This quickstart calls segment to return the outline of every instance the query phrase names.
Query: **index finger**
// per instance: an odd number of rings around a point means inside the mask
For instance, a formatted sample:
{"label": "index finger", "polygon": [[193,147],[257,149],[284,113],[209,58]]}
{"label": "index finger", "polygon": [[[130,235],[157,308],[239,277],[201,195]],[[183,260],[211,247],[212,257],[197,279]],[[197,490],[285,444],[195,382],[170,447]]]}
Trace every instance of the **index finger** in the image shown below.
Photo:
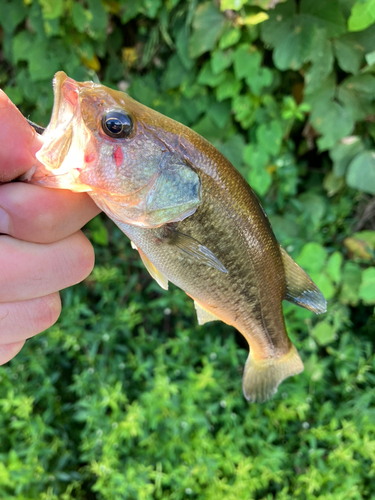
{"label": "index finger", "polygon": [[35,154],[40,148],[42,144],[42,138],[36,133],[32,127],[28,125],[25,118],[9,99],[4,92],[0,88],[0,128],[1,132],[0,139],[0,183],[6,183],[20,176],[34,165],[36,161]]}

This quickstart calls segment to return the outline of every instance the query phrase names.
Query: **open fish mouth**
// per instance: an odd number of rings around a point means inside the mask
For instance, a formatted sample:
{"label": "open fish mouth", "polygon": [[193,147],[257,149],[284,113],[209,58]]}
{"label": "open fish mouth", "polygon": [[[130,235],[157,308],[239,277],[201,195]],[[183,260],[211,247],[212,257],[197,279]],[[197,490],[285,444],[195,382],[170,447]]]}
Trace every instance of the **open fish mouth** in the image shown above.
{"label": "open fish mouth", "polygon": [[90,136],[82,129],[80,98],[80,84],[67,76],[64,72],[60,71],[55,76],[53,81],[54,99],[54,104],[50,122],[43,135],[45,139],[44,145],[36,155],[37,159],[43,164],[44,168],[38,168],[33,176],[33,182],[37,181],[45,186],[54,187],[76,191],[90,191],[91,187],[81,183],[79,179],[82,166],[84,162],[83,153]]}

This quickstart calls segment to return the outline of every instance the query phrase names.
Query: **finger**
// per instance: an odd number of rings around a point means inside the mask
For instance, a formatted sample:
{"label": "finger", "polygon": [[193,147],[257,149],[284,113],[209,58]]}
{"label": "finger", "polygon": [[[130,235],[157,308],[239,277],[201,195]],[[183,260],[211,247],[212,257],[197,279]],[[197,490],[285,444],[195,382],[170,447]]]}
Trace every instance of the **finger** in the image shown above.
{"label": "finger", "polygon": [[35,163],[35,154],[40,148],[42,144],[42,139],[26,121],[26,120],[20,112],[9,99],[4,92],[0,90],[0,128],[1,132],[0,139],[0,182],[8,182],[16,178],[32,167]]}
{"label": "finger", "polygon": [[23,341],[45,330],[54,324],[57,320],[61,312],[61,303],[59,293],[54,293],[43,297],[24,301],[0,304],[0,345],[12,344],[16,342]]}
{"label": "finger", "polygon": [[22,348],[25,342],[26,341],[20,341],[22,342],[18,342],[10,344],[4,345],[0,345],[0,365],[7,363],[10,360],[14,357],[15,357]]}
{"label": "finger", "polygon": [[0,233],[7,234],[19,239],[37,243],[49,243],[60,240],[77,231],[101,211],[86,193],[74,193],[70,191],[50,189],[19,182],[16,182],[0,186]]}
{"label": "finger", "polygon": [[94,254],[92,246],[86,237],[80,231],[58,242],[43,245],[22,241],[6,236],[0,236],[1,271],[0,276],[0,303],[12,302],[41,297],[78,283],[90,274],[94,264]]}

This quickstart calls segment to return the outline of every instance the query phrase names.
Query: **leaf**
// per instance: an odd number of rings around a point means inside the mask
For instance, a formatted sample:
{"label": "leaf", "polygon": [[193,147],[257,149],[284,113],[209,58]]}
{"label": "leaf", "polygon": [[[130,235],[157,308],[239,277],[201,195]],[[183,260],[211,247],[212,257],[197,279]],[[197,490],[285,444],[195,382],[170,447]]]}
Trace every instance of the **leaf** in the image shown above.
{"label": "leaf", "polygon": [[318,141],[319,149],[322,151],[326,150],[334,146],[336,142],[352,132],[354,126],[354,122],[351,111],[346,108],[337,102],[321,100],[316,103],[315,108],[313,105],[310,121],[313,126],[322,136]]}
{"label": "leaf", "polygon": [[372,111],[371,104],[374,99],[375,87],[375,77],[370,74],[362,74],[354,76],[350,76],[343,81],[339,87],[338,98],[351,112],[355,120],[364,120]]}
{"label": "leaf", "polygon": [[363,1],[358,1],[353,5],[352,9],[351,14],[348,21],[348,27],[349,31],[361,31],[365,29],[375,22],[375,0],[365,0]]}
{"label": "leaf", "polygon": [[298,197],[298,201],[300,205],[300,209],[303,215],[308,217],[311,221],[314,228],[318,228],[322,219],[325,214],[327,209],[327,205],[325,199],[321,196],[312,192],[305,192]]}
{"label": "leaf", "polygon": [[211,63],[208,60],[204,65],[199,74],[197,79],[197,83],[201,85],[207,85],[211,87],[216,87],[225,80],[226,76],[224,72],[217,74],[213,72]]}
{"label": "leaf", "polygon": [[326,79],[331,72],[333,68],[334,57],[333,56],[332,46],[330,42],[326,37],[325,30],[321,30],[315,34],[315,42],[316,46],[311,58],[312,64],[310,68],[306,73],[305,78],[306,88],[305,92],[307,93],[312,91],[321,86],[322,81]]}
{"label": "leaf", "polygon": [[358,189],[368,193],[375,194],[375,151],[365,151],[365,152],[358,154],[351,162],[348,168],[346,179],[348,185],[356,189]]}
{"label": "leaf", "polygon": [[87,10],[79,3],[75,2],[73,5],[72,10],[72,16],[73,22],[75,26],[79,32],[84,32],[88,26],[91,20],[92,16],[91,12]]}
{"label": "leaf", "polygon": [[235,115],[236,120],[240,122],[241,126],[246,129],[254,122],[255,118],[255,105],[253,99],[251,95],[247,94],[248,95],[239,95],[235,96],[232,100],[232,105],[233,111]]}
{"label": "leaf", "polygon": [[343,257],[341,253],[337,251],[336,250],[329,258],[327,263],[326,270],[327,273],[333,281],[334,283],[339,284],[341,280],[341,276],[342,272],[341,269],[343,261]]}
{"label": "leaf", "polygon": [[233,53],[231,50],[227,51],[217,50],[212,52],[211,59],[211,67],[214,74],[218,74],[220,73],[231,65],[233,60]]}
{"label": "leaf", "polygon": [[261,149],[270,154],[275,156],[279,153],[282,141],[283,131],[279,121],[274,120],[268,124],[262,123],[258,128],[256,134],[259,145]]}
{"label": "leaf", "polygon": [[362,276],[362,272],[360,268],[357,264],[350,262],[346,262],[343,269],[342,278],[342,287],[340,297],[341,301],[345,304],[349,304],[355,306],[358,302],[358,294]]}
{"label": "leaf", "polygon": [[269,157],[267,153],[260,146],[249,144],[243,149],[243,160],[251,167],[248,176],[249,185],[262,197],[268,190],[272,183],[272,178],[266,167]]}
{"label": "leaf", "polygon": [[231,109],[230,102],[226,100],[226,101],[219,102],[215,101],[209,107],[207,114],[215,123],[219,128],[224,128],[228,121],[230,117],[230,113]]}
{"label": "leaf", "polygon": [[238,27],[232,28],[234,27],[227,27],[229,28],[225,29],[221,36],[219,43],[219,48],[221,49],[225,49],[234,45],[238,42],[241,37],[241,31]]}
{"label": "leaf", "polygon": [[243,161],[243,152],[245,145],[244,137],[240,134],[236,134],[232,136],[226,141],[218,144],[217,145],[218,148],[227,159],[238,169],[239,169]]}
{"label": "leaf", "polygon": [[220,9],[223,11],[228,10],[232,10],[237,11],[241,9],[248,1],[249,0],[221,0],[220,5]]}
{"label": "leaf", "polygon": [[333,41],[333,45],[335,53],[338,63],[342,70],[349,73],[357,74],[361,68],[364,58],[365,53],[365,49],[356,39],[355,35],[348,33],[338,38]]}
{"label": "leaf", "polygon": [[6,32],[12,33],[17,26],[24,20],[27,15],[27,10],[25,4],[22,0],[18,0],[4,1],[4,0],[0,2],[0,24],[4,29],[5,33]]}
{"label": "leaf", "polygon": [[222,83],[220,83],[216,89],[217,101],[221,101],[228,98],[233,97],[239,94],[242,86],[242,83],[236,79],[232,73],[227,73]]}
{"label": "leaf", "polygon": [[63,0],[56,0],[52,1],[48,0],[38,0],[38,1],[42,8],[43,18],[49,20],[55,19],[61,17],[63,10]]}
{"label": "leaf", "polygon": [[375,304],[375,267],[369,267],[362,272],[362,280],[359,289],[359,298],[362,299],[365,304]]}
{"label": "leaf", "polygon": [[326,29],[327,35],[330,38],[337,37],[346,32],[346,21],[343,15],[339,0],[331,0],[328,2],[325,0],[301,0],[300,10],[301,14],[311,19],[311,21],[321,28]]}
{"label": "leaf", "polygon": [[359,136],[350,136],[341,140],[340,143],[330,150],[329,154],[333,162],[333,172],[336,177],[342,177],[346,175],[347,168],[354,157],[360,152],[364,151],[364,146]]}
{"label": "leaf", "polygon": [[318,274],[322,269],[325,264],[327,257],[327,250],[321,245],[318,243],[313,242],[305,244],[299,255],[296,259],[296,262],[307,272],[313,274]]}
{"label": "leaf", "polygon": [[225,25],[225,18],[218,8],[212,2],[206,2],[197,6],[193,21],[193,32],[189,41],[189,53],[190,57],[195,58],[208,51],[213,49]]}
{"label": "leaf", "polygon": [[248,180],[250,185],[259,196],[263,196],[266,194],[272,183],[272,178],[270,174],[267,169],[258,169],[252,168],[248,175]]}
{"label": "leaf", "polygon": [[257,72],[260,66],[262,57],[260,52],[254,47],[248,44],[243,44],[238,46],[235,52],[234,57],[234,68],[235,74],[237,79],[242,79],[248,76],[250,76],[255,72]]}
{"label": "leaf", "polygon": [[320,321],[314,328],[312,332],[313,337],[315,338],[319,345],[324,346],[329,344],[334,341],[336,337],[334,329],[332,325],[327,321]]}

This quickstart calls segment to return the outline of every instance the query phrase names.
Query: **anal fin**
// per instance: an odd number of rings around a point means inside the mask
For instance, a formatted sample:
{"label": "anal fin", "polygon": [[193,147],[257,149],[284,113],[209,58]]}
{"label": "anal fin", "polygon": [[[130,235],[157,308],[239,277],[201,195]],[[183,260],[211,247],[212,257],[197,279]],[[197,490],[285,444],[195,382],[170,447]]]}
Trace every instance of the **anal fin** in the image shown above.
{"label": "anal fin", "polygon": [[327,309],[327,304],[323,295],[307,273],[294,261],[282,247],[280,247],[284,267],[286,286],[286,295],[285,299],[309,310],[317,314],[325,313]]}
{"label": "anal fin", "polygon": [[221,319],[219,318],[199,304],[195,299],[194,303],[197,315],[198,323],[200,325],[202,325],[208,322],[213,321],[217,321]]}
{"label": "anal fin", "polygon": [[253,358],[251,352],[250,353],[245,366],[243,378],[243,391],[245,398],[251,402],[256,402],[260,403],[268,400],[276,393],[279,385],[284,379],[302,372],[304,368],[299,355],[294,345],[291,345],[290,351],[286,354],[278,358],[272,358],[261,360],[257,360]]}
{"label": "anal fin", "polygon": [[154,265],[147,257],[143,252],[143,251],[136,247],[136,246],[131,240],[131,246],[138,251],[143,263],[150,274],[155,280],[163,289],[168,290],[168,280]]}

